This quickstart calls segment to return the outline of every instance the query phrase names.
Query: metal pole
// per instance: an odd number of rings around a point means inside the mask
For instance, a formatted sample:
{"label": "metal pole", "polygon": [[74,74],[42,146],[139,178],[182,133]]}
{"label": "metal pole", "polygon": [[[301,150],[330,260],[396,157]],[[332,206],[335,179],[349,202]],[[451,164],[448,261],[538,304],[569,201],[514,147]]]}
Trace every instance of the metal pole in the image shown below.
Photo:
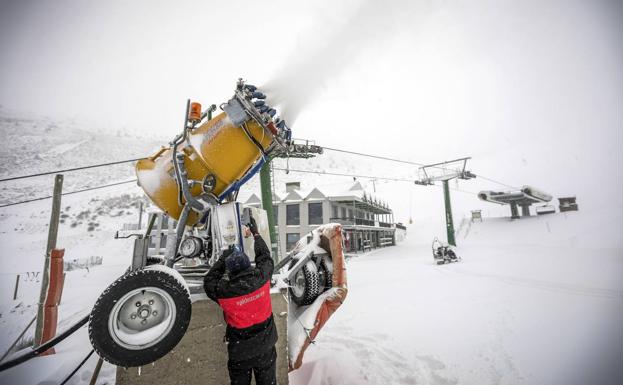
{"label": "metal pole", "polygon": [[456,246],[456,243],[454,235],[454,230],[452,214],[451,208],[451,204],[448,179],[443,181],[444,198],[446,214],[446,218],[447,240],[449,245]]}
{"label": "metal pole", "polygon": [[42,274],[42,278],[40,296],[38,307],[34,342],[33,340],[34,346],[39,346],[41,343],[44,319],[44,305],[49,284],[50,264],[51,257],[50,252],[56,247],[61,205],[61,197],[63,181],[63,175],[58,173],[55,177],[51,216],[49,228],[48,239],[45,256],[44,266]]}
{"label": "metal pole", "polygon": [[89,383],[89,385],[95,385],[96,381],[98,377],[103,363],[103,359],[100,357],[97,363],[93,374]]}
{"label": "metal pole", "polygon": [[268,221],[270,237],[270,241],[274,260],[278,261],[279,257],[277,254],[278,247],[275,231],[275,225],[273,206],[273,199],[271,185],[271,176],[270,165],[271,159],[269,158],[263,165],[260,171],[260,178],[262,201],[262,207],[266,212]]}

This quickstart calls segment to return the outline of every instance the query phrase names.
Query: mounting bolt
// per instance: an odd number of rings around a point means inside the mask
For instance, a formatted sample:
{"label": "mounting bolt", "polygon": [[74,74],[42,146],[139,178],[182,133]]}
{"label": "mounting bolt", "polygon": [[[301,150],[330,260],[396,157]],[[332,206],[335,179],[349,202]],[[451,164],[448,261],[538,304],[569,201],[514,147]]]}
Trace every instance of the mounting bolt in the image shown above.
{"label": "mounting bolt", "polygon": [[138,300],[135,304],[136,307],[140,307],[141,306],[141,302],[139,301]]}
{"label": "mounting bolt", "polygon": [[142,325],[145,325],[147,322],[146,318],[145,320],[144,318],[141,322]]}
{"label": "mounting bolt", "polygon": [[158,314],[156,310],[155,309],[152,313],[153,316],[157,316],[157,314]]}
{"label": "mounting bolt", "polygon": [[130,317],[132,319],[134,319],[138,316],[134,313],[132,313]]}
{"label": "mounting bolt", "polygon": [[154,304],[154,300],[152,299],[151,300],[150,299],[148,303],[150,304],[148,305],[153,305]]}

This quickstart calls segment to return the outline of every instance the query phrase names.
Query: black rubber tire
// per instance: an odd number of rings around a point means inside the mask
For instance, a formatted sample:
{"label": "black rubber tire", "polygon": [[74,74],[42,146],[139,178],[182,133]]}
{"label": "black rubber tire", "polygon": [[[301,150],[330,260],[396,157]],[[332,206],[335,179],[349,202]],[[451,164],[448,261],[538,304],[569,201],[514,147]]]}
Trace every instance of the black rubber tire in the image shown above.
{"label": "black rubber tire", "polygon": [[[123,367],[133,367],[145,365],[153,362],[164,356],[176,346],[184,335],[190,322],[192,306],[189,294],[185,286],[174,276],[166,272],[159,270],[142,269],[134,271],[119,278],[102,293],[96,302],[92,310],[89,321],[89,338],[94,349],[100,357],[115,365]],[[171,330],[164,338],[154,345],[147,348],[134,350],[126,348],[116,343],[109,333],[108,320],[115,303],[127,293],[142,287],[156,287],[164,291],[171,296],[176,307],[175,316]]]}
{"label": "black rubber tire", "polygon": [[[302,295],[298,296],[296,294],[292,289],[292,287],[289,287],[290,298],[299,306],[304,306],[309,305],[314,302],[316,298],[320,295],[319,275],[315,267],[314,262],[310,260],[304,265],[294,278],[296,280],[298,274],[303,274],[305,286]],[[293,259],[289,265],[290,270],[295,265],[298,260]]]}
{"label": "black rubber tire", "polygon": [[438,260],[437,263],[437,265],[443,265],[444,263],[444,261],[442,260]]}
{"label": "black rubber tire", "polygon": [[319,287],[321,293],[332,288],[333,282],[332,283],[333,275],[333,267],[332,262],[329,257],[322,257],[319,268]]}

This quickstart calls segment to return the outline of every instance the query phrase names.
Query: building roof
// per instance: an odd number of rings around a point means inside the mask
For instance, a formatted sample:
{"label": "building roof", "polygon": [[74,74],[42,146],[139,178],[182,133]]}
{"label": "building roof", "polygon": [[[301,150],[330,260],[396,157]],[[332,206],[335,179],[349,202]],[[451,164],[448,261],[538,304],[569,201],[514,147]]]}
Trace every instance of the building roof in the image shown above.
{"label": "building roof", "polygon": [[[288,192],[273,193],[273,203],[287,202],[316,201],[327,200],[353,205],[357,208],[362,209],[378,214],[391,214],[392,210],[385,202],[365,191],[359,180],[354,183],[314,187],[310,189],[301,189]],[[248,204],[256,204],[262,201],[256,194],[252,194],[245,203]]]}

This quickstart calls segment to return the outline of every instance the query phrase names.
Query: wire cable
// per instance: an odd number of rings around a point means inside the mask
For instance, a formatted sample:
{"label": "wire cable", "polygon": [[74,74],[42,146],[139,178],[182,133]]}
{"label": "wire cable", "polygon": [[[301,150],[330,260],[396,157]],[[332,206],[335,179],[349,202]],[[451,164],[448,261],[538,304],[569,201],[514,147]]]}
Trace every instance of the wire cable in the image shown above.
{"label": "wire cable", "polygon": [[328,147],[321,146],[323,149],[338,152],[367,157],[378,159],[385,160],[402,163],[415,165],[420,166],[425,166],[425,164],[417,162],[409,161],[381,156],[352,151],[339,149]]}
{"label": "wire cable", "polygon": [[[343,173],[336,173],[323,171],[307,170],[293,169],[289,169],[274,167],[273,170],[283,171],[313,174],[325,175],[342,176],[349,177],[366,178],[380,180],[384,180],[400,182],[407,182],[412,183],[415,181],[413,179],[399,178],[385,177],[368,175],[364,175]],[[451,190],[473,195],[477,195],[477,193],[465,190],[450,187]],[[437,185],[433,185],[437,187],[442,187]]]}
{"label": "wire cable", "polygon": [[[384,160],[414,165],[422,167],[427,165],[422,163],[393,158],[382,156],[352,151],[339,149],[335,148],[320,146],[326,150],[344,153],[361,156]],[[517,189],[517,187],[511,186],[502,182],[489,178],[483,176],[479,174],[476,176],[488,181],[513,189]],[[435,168],[445,170],[445,168],[438,166],[434,166],[431,168]]]}
{"label": "wire cable", "polygon": [[105,163],[78,167],[66,169],[47,172],[19,176],[11,177],[0,179],[0,182],[22,179],[55,174],[60,173],[69,172],[87,169],[108,166],[127,163],[134,162],[146,158],[138,158],[134,159]]}
{"label": "wire cable", "polygon": [[[134,180],[120,182],[99,186],[68,192],[60,194],[63,196],[80,193],[88,191],[110,187],[124,184],[136,182],[138,180],[134,179]],[[52,198],[54,196],[44,196],[46,197],[41,197],[23,201],[0,205],[0,208],[16,205],[38,201]]]}
{"label": "wire cable", "polygon": [[500,182],[490,178],[485,177],[479,174],[477,174],[476,177],[484,179],[491,182],[496,183],[503,186],[513,189],[517,189],[518,190],[519,188],[515,186],[511,186],[507,184]]}
{"label": "wire cable", "polygon": [[94,352],[94,349],[91,349],[91,350],[88,354],[74,370],[68,375],[60,385],[65,385],[73,376],[86,362],[91,356]]}

